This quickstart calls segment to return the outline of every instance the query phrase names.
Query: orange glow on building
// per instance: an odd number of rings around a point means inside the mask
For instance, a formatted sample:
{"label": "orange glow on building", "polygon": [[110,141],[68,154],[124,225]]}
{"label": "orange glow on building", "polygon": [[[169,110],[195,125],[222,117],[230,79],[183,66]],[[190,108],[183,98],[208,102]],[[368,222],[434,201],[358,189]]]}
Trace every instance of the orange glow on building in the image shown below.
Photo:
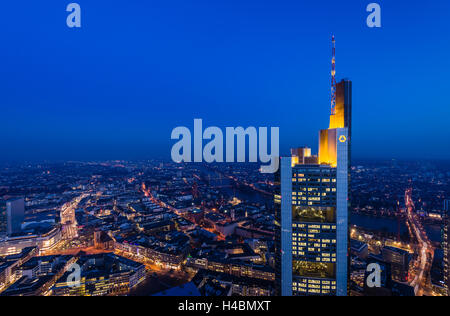
{"label": "orange glow on building", "polygon": [[337,97],[336,108],[335,107],[336,114],[332,115],[330,115],[330,122],[329,129],[342,128],[346,127],[345,120],[345,113],[344,104],[343,100]]}
{"label": "orange glow on building", "polygon": [[351,116],[351,82],[343,80],[336,85],[336,94],[335,107],[333,112],[330,116],[330,120],[329,129],[342,128],[346,127],[350,128]]}
{"label": "orange glow on building", "polygon": [[343,80],[336,85],[336,102],[334,110],[330,117],[329,129],[320,131],[319,142],[319,164],[324,164],[336,167],[337,163],[337,141],[336,137],[337,133],[336,129],[341,128],[349,128],[349,135],[351,138],[351,128],[350,124],[351,120],[351,82],[349,81]]}
{"label": "orange glow on building", "polygon": [[336,129],[327,129],[325,130],[321,130],[319,136],[319,164],[324,164],[329,165],[333,167],[337,167],[337,148],[336,137],[337,133]]}
{"label": "orange glow on building", "polygon": [[[300,164],[321,164],[333,167],[337,167],[337,142],[351,141],[351,97],[352,83],[348,80],[343,80],[336,85],[336,103],[330,116],[329,128],[320,131],[319,136],[319,149],[318,156],[311,155],[311,151],[308,147],[291,149],[292,165],[293,166]],[[347,127],[349,130],[349,135],[344,139],[337,139],[338,129]]]}

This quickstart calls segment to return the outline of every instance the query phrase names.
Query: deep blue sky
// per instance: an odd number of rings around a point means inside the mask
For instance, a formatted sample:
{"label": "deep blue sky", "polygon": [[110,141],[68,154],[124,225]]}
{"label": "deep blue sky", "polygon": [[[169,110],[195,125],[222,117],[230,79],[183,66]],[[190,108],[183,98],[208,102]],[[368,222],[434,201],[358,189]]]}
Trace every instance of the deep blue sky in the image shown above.
{"label": "deep blue sky", "polygon": [[382,7],[382,29],[371,29],[366,26],[366,5],[372,1],[230,0],[127,0],[117,1],[95,0],[77,0],[82,8],[82,29],[70,29],[65,25],[67,0],[26,1],[3,2],[0,14],[0,114],[0,160],[71,159],[123,159],[169,157],[172,144],[170,133],[173,128],[183,125],[192,127],[194,118],[202,118],[207,126],[280,126],[282,153],[294,146],[309,145],[316,149],[318,129],[328,127],[330,71],[330,37],[334,32],[337,42],[337,78],[350,78],[353,82],[353,156],[357,158],[433,158],[450,159],[449,99],[450,53],[450,0],[419,1],[399,0],[379,1]]}

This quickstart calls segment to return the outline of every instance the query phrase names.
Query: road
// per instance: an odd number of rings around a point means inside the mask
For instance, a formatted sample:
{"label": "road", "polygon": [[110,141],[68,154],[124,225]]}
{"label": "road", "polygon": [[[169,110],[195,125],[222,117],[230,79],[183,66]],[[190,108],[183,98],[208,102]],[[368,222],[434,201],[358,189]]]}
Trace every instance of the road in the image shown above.
{"label": "road", "polygon": [[75,215],[75,211],[79,204],[81,200],[88,196],[88,194],[83,194],[64,204],[61,208],[60,212],[60,216],[62,228],[61,230],[62,234],[62,239],[54,248],[50,250],[45,252],[41,252],[41,255],[73,254],[77,253],[82,250],[90,251],[88,247],[84,249],[79,247],[75,248],[71,247],[71,242],[75,240],[78,236],[78,231],[76,219]]}
{"label": "road", "polygon": [[433,248],[425,230],[420,222],[415,210],[414,203],[412,199],[412,188],[405,191],[405,203],[407,210],[407,219],[415,238],[417,241],[418,256],[417,265],[417,270],[410,285],[414,287],[416,296],[421,296],[430,292],[428,284],[429,277],[432,263],[432,259],[434,255],[434,248]]}
{"label": "road", "polygon": [[88,196],[88,194],[82,194],[71,201],[63,205],[60,212],[61,216],[61,223],[63,227],[62,231],[63,235],[63,239],[67,240],[71,240],[78,237],[77,224],[75,216],[75,211],[79,204],[81,200]]}

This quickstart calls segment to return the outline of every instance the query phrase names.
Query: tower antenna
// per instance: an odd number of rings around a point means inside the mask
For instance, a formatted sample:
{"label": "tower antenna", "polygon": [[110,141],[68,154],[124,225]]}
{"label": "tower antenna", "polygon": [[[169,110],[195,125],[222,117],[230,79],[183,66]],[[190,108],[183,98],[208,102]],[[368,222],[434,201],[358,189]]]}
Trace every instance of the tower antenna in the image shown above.
{"label": "tower antenna", "polygon": [[336,113],[336,81],[335,76],[336,72],[335,67],[336,60],[335,59],[335,37],[333,34],[332,39],[332,61],[331,80],[331,115],[335,115]]}

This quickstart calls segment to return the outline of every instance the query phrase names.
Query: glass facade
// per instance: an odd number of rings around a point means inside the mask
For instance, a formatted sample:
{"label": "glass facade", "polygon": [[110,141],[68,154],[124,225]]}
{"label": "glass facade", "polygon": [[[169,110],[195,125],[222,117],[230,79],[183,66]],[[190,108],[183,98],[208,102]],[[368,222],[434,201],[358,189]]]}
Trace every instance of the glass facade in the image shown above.
{"label": "glass facade", "polygon": [[336,203],[336,168],[325,165],[297,165],[292,168],[292,210],[293,216],[292,229],[293,285],[292,283],[293,295],[332,295],[336,293]]}
{"label": "glass facade", "polygon": [[21,225],[24,219],[25,215],[25,203],[23,197],[18,199],[12,200],[7,201],[6,205],[7,209],[6,213],[7,217],[7,231],[8,235],[11,235],[21,233],[22,229],[21,230]]}
{"label": "glass facade", "polygon": [[284,296],[292,296],[292,241],[292,176],[291,157],[288,158],[281,158],[280,168],[276,176],[280,190],[280,194],[275,196],[275,215],[276,223],[279,227],[275,237],[275,247],[277,264],[276,269],[277,294]]}
{"label": "glass facade", "polygon": [[338,129],[337,136],[337,193],[336,198],[337,216],[336,225],[337,247],[337,273],[336,277],[337,281],[337,296],[346,296],[348,292],[349,259],[349,215],[348,206],[349,196],[348,192],[349,188],[349,171],[350,167],[349,152],[349,131],[346,127],[342,129]]}
{"label": "glass facade", "polygon": [[444,277],[444,285],[446,289],[447,295],[450,296],[450,237],[449,224],[450,200],[444,200],[443,214],[444,222],[442,232],[442,241],[443,259],[444,273],[443,271]]}
{"label": "glass facade", "polygon": [[324,164],[293,164],[291,158],[282,158],[280,171],[277,178],[280,186],[280,194],[275,196],[276,216],[280,229],[277,239],[279,253],[278,260],[280,295],[347,295],[348,265],[348,192],[348,153],[347,129],[336,129],[337,162],[335,167]]}

